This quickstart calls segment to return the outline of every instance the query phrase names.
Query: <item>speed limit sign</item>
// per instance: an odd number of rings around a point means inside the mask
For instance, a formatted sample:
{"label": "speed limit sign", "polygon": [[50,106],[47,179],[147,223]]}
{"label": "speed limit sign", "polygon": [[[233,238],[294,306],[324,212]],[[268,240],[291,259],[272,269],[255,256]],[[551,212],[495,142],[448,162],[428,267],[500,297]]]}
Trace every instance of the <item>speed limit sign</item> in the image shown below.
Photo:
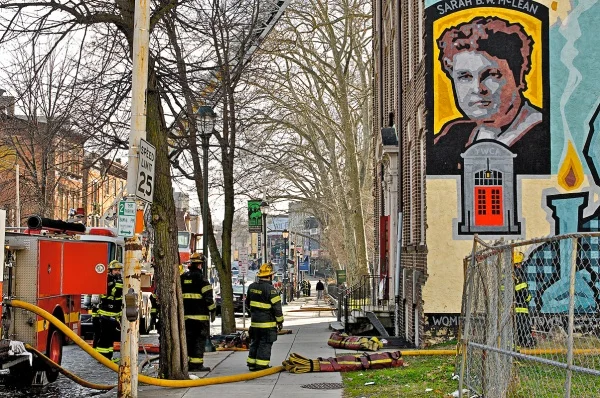
{"label": "speed limit sign", "polygon": [[142,139],[140,140],[139,157],[138,170],[136,186],[136,197],[141,200],[152,203],[154,187],[155,154],[156,152],[154,146]]}

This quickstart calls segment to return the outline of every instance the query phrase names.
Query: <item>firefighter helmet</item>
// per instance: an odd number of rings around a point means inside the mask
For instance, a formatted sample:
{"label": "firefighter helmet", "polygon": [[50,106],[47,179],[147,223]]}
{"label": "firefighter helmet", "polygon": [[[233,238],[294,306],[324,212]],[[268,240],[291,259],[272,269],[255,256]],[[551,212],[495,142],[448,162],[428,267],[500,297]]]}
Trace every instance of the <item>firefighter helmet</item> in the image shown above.
{"label": "firefighter helmet", "polygon": [[122,269],[123,267],[123,265],[117,260],[112,260],[109,264],[108,268],[109,270],[118,269]]}
{"label": "firefighter helmet", "polygon": [[202,263],[204,262],[204,258],[203,255],[197,252],[194,252],[190,257],[190,262],[193,263]]}
{"label": "firefighter helmet", "polygon": [[270,276],[274,274],[273,267],[269,264],[265,263],[260,266],[259,271],[257,275],[259,278],[262,277],[266,277]]}
{"label": "firefighter helmet", "polygon": [[524,255],[522,252],[518,251],[517,251],[513,253],[513,263],[515,264],[519,264],[523,262],[524,260]]}

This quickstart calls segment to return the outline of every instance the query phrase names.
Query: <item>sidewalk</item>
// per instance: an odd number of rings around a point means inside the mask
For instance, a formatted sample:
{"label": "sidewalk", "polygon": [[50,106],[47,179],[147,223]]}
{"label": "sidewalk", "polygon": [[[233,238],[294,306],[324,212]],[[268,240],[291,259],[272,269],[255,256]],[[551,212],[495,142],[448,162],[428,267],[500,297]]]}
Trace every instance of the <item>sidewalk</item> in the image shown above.
{"label": "sidewalk", "polygon": [[[336,372],[322,372],[295,374],[284,371],[276,374],[252,380],[232,383],[179,389],[172,389],[153,386],[139,385],[138,398],[197,398],[211,396],[222,398],[231,397],[255,397],[259,398],[296,397],[312,397],[317,395],[321,398],[341,398],[343,389],[318,389],[301,387],[323,383],[342,383],[341,374]],[[312,359],[335,356],[337,351],[326,344],[330,335],[329,324],[337,320],[331,311],[290,312],[305,307],[315,308],[316,304],[315,282],[310,278],[313,285],[312,297],[296,299],[284,306],[284,328],[293,330],[291,334],[281,335],[273,346],[271,358],[271,366],[277,366],[293,352]],[[221,351],[205,353],[205,365],[211,367],[211,373],[191,373],[201,377],[215,377],[248,373],[246,365],[247,351]],[[235,322],[242,328],[242,317],[238,317]],[[249,319],[246,319],[246,326],[249,326]],[[324,306],[321,301],[318,306]]]}

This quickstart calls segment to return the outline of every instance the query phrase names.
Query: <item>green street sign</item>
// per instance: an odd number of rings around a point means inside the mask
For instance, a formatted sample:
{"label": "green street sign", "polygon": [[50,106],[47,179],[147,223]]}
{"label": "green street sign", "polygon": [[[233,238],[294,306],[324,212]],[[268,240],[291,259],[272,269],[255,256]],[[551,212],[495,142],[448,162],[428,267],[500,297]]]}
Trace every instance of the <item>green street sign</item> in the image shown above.
{"label": "green street sign", "polygon": [[346,270],[336,270],[336,274],[337,284],[339,285],[343,283],[346,283]]}
{"label": "green street sign", "polygon": [[133,201],[119,201],[118,210],[118,215],[121,216],[134,216],[135,218],[136,212],[136,203]]}
{"label": "green street sign", "polygon": [[261,200],[248,200],[248,218],[249,232],[252,233],[256,232],[261,234],[262,230],[262,213],[260,208]]}

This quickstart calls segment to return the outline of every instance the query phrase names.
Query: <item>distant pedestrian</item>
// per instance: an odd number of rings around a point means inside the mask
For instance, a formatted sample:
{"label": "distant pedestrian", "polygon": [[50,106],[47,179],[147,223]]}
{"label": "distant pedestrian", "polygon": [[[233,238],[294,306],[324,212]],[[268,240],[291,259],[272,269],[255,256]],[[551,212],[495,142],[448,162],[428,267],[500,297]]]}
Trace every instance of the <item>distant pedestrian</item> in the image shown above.
{"label": "distant pedestrian", "polygon": [[321,279],[319,279],[316,285],[317,297],[317,302],[318,304],[319,300],[323,300],[325,287]]}
{"label": "distant pedestrian", "polygon": [[311,295],[311,290],[312,286],[309,280],[305,280],[307,281],[308,293],[309,298]]}
{"label": "distant pedestrian", "polygon": [[257,275],[259,279],[248,287],[246,298],[246,304],[251,312],[251,322],[249,330],[250,344],[247,365],[250,371],[254,371],[269,368],[272,345],[277,339],[277,331],[281,330],[284,320],[282,310],[281,298],[279,294],[272,284],[274,272],[271,265],[266,263],[261,266]]}
{"label": "distant pedestrian", "polygon": [[301,283],[302,292],[304,297],[307,297],[309,294],[308,284],[308,280],[304,279]]}

